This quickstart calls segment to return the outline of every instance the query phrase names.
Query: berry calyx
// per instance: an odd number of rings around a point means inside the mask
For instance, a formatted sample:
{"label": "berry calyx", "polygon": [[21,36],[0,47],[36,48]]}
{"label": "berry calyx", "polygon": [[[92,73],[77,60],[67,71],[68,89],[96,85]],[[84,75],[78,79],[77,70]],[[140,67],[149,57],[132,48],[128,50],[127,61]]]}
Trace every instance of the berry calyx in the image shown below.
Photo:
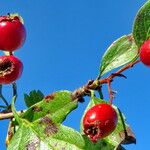
{"label": "berry calyx", "polygon": [[150,40],[148,40],[144,42],[140,49],[140,59],[143,64],[145,64],[145,65],[150,67]]}
{"label": "berry calyx", "polygon": [[20,17],[16,15],[8,15],[6,16],[0,16],[0,50],[9,51],[11,52],[16,50],[21,47],[24,43],[26,36],[26,31],[24,26]]}
{"label": "berry calyx", "polygon": [[16,57],[11,55],[12,56],[0,56],[0,84],[9,84],[15,81],[21,76],[23,68],[23,65],[21,61]]}
{"label": "berry calyx", "polygon": [[83,119],[83,123],[84,133],[89,137],[91,141],[95,143],[99,139],[101,139],[107,136],[113,132],[116,127],[118,119],[118,118],[117,114],[115,110],[111,105],[102,103],[103,104],[98,104],[89,109],[86,113]]}

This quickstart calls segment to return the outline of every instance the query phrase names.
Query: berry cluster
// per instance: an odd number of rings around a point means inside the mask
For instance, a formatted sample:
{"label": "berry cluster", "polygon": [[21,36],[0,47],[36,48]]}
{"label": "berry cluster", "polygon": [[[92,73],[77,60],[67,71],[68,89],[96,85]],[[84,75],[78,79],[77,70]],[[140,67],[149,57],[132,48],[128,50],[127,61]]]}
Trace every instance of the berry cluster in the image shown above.
{"label": "berry cluster", "polygon": [[23,64],[22,63],[17,57],[13,56],[13,51],[17,50],[18,49],[23,45],[26,38],[26,31],[21,18],[17,15],[12,15],[8,14],[7,16],[0,16],[0,50],[9,52],[8,53],[8,55],[0,56],[0,84],[9,84],[14,82],[21,76],[23,68]]}
{"label": "berry cluster", "polygon": [[[17,15],[12,15],[8,14],[7,16],[0,16],[0,50],[5,51],[7,51],[9,55],[0,56],[0,84],[9,84],[14,82],[21,76],[23,68],[23,64],[22,63],[17,57],[13,56],[13,52],[18,49],[23,45],[26,38],[26,31],[21,18]],[[95,143],[96,142],[100,139],[104,138],[110,134],[114,131],[117,125],[118,117],[116,110],[113,108],[111,104],[107,104],[101,103],[103,104],[98,104],[92,107],[88,110],[84,116],[83,121],[83,130],[85,134],[89,137],[91,141]],[[143,44],[140,49],[140,59],[145,65],[150,67],[150,40],[146,40]]]}

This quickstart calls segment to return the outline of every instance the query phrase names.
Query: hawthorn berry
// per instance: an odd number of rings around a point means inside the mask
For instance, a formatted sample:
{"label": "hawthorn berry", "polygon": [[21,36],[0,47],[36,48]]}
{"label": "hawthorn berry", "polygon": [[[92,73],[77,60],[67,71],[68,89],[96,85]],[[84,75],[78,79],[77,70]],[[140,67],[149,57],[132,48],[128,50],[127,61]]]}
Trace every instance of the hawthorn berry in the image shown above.
{"label": "hawthorn berry", "polygon": [[143,64],[145,64],[145,65],[150,67],[150,40],[148,40],[144,42],[140,49],[140,59]]}
{"label": "hawthorn berry", "polygon": [[11,55],[9,56],[0,56],[0,84],[9,84],[15,81],[21,76],[23,68],[23,64],[22,63],[17,57]]}
{"label": "hawthorn berry", "polygon": [[9,51],[11,52],[21,47],[23,44],[25,40],[26,36],[26,31],[24,26],[19,16],[15,15],[8,15],[6,16],[0,16],[0,50]]}
{"label": "hawthorn berry", "polygon": [[99,139],[101,139],[107,136],[111,133],[113,132],[116,127],[118,119],[118,118],[117,114],[115,110],[111,105],[102,103],[103,104],[98,104],[90,108],[86,113],[83,119],[83,125],[84,133],[89,137],[91,141],[95,143]]}

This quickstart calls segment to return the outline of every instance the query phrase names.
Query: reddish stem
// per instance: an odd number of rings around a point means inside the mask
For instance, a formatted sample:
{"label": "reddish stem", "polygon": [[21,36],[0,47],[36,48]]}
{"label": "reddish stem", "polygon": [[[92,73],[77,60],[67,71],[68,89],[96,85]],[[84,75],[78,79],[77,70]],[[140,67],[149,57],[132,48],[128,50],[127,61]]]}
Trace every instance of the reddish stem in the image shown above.
{"label": "reddish stem", "polygon": [[119,75],[124,71],[132,67],[136,64],[140,62],[140,60],[136,60],[138,61],[132,62],[130,63],[119,70],[115,73],[112,74],[106,78],[101,80],[100,83],[102,84],[107,83],[108,87],[109,96],[109,100],[110,104],[112,104],[114,96],[113,90],[111,88],[111,83],[113,80],[113,78]]}

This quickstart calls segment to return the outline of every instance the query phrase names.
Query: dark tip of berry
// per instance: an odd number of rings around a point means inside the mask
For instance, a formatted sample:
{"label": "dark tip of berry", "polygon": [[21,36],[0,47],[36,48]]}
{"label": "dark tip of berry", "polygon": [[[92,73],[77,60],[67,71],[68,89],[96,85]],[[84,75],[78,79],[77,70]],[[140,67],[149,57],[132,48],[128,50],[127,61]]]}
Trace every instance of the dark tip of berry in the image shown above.
{"label": "dark tip of berry", "polygon": [[8,73],[12,71],[13,67],[12,69],[12,62],[10,60],[6,59],[2,62],[0,62],[0,75],[8,74]]}
{"label": "dark tip of berry", "polygon": [[88,127],[84,129],[84,133],[89,137],[92,142],[96,143],[97,141],[101,136],[100,129],[99,130],[98,126],[92,125],[88,125]]}

